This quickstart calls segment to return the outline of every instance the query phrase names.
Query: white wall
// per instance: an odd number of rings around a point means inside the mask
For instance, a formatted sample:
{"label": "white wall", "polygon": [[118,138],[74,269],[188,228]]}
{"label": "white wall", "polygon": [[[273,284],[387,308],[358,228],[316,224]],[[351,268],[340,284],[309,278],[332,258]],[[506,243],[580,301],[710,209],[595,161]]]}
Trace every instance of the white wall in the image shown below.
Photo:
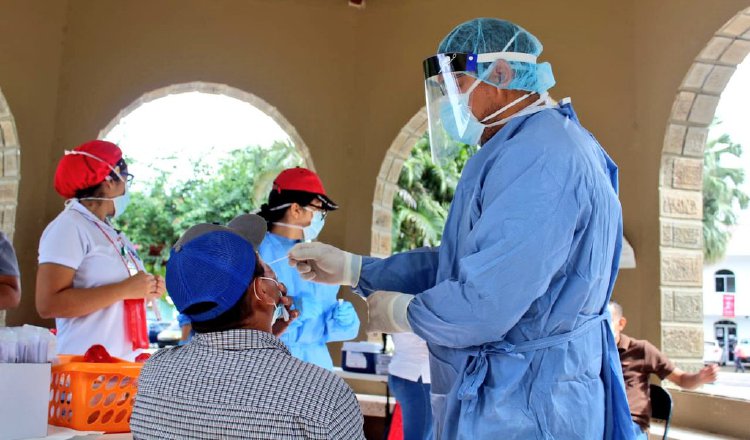
{"label": "white wall", "polygon": [[[720,320],[729,320],[738,324],[738,339],[750,339],[750,255],[730,255],[720,262],[704,267],[703,278],[704,331],[707,339],[714,339],[713,323]],[[714,275],[720,270],[729,270],[735,274],[735,318],[723,317],[723,300],[725,293],[716,293]]]}

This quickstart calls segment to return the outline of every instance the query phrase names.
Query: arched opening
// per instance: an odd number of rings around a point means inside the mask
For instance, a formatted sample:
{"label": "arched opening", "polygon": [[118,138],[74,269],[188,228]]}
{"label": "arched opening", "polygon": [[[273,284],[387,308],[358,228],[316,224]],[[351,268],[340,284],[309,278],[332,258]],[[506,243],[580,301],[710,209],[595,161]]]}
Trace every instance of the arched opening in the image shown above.
{"label": "arched opening", "polygon": [[[12,242],[15,230],[16,210],[18,202],[18,190],[20,179],[20,147],[18,135],[14,119],[4,95],[0,88],[0,159],[0,205],[0,231],[4,232]],[[5,326],[5,311],[0,310],[0,327]]]}
{"label": "arched opening", "polygon": [[[250,94],[227,86],[203,83],[191,83],[172,86],[145,94],[124,110],[99,134],[101,138],[112,141],[120,146],[135,180],[130,188],[131,202],[124,215],[114,221],[136,246],[148,272],[164,276],[170,247],[186,229],[197,223],[226,223],[238,214],[255,211],[265,201],[274,178],[282,169],[297,166],[313,167],[309,153],[294,129],[271,105]],[[149,313],[152,342],[161,345],[177,341],[182,336],[170,298],[166,294]]]}
{"label": "arched opening", "polygon": [[750,8],[731,18],[712,38],[698,55],[684,78],[675,98],[664,139],[659,187],[660,191],[660,214],[661,332],[661,349],[681,367],[689,371],[695,371],[703,365],[704,347],[704,334],[710,334],[704,321],[703,228],[703,179],[704,151],[720,97],[738,66],[750,51]]}
{"label": "arched opening", "polygon": [[99,138],[102,139],[114,129],[120,122],[124,118],[136,109],[149,102],[172,95],[194,92],[231,97],[248,104],[262,112],[274,121],[289,137],[292,144],[304,161],[304,166],[314,170],[314,165],[309,150],[293,125],[273,106],[261,98],[237,88],[222,84],[202,82],[189,82],[191,83],[175,84],[146,93],[123,109],[110,121],[108,125],[99,132]]}

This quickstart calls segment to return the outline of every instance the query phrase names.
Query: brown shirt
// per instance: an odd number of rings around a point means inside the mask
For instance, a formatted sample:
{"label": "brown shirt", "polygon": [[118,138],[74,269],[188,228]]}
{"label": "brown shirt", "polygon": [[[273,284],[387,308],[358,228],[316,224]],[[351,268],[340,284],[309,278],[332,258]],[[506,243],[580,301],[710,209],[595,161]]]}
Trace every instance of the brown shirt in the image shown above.
{"label": "brown shirt", "polygon": [[648,341],[631,338],[621,333],[619,343],[617,344],[621,362],[627,397],[633,421],[639,424],[644,431],[648,429],[650,423],[651,409],[649,379],[650,374],[656,374],[660,379],[664,379],[674,371],[675,366],[670,360]]}

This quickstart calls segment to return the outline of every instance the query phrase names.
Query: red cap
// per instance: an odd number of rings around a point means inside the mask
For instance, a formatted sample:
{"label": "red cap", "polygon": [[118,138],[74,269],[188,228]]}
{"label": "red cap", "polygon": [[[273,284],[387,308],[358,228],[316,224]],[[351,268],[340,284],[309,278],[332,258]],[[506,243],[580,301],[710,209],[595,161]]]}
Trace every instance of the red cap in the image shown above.
{"label": "red cap", "polygon": [[323,203],[325,209],[330,210],[338,209],[338,205],[331,200],[327,195],[323,186],[322,182],[316,173],[308,169],[299,167],[284,170],[277,176],[273,183],[273,189],[277,191],[301,191],[315,194]]}
{"label": "red cap", "polygon": [[98,160],[88,155],[66,153],[61,159],[57,167],[54,180],[55,190],[62,196],[66,198],[74,198],[77,191],[91,187],[103,182],[112,170],[122,158],[122,152],[118,146],[110,142],[99,140],[94,140],[83,144],[75,148],[72,153],[77,152],[84,152],[102,160]]}

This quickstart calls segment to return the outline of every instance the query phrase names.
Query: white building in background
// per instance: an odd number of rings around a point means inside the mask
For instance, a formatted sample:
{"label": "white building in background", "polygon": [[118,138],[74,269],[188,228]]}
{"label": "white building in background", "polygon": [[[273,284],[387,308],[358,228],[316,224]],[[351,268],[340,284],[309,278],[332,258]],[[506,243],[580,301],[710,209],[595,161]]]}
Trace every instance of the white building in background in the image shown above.
{"label": "white building in background", "polygon": [[724,350],[724,359],[730,362],[734,359],[730,350],[738,340],[750,339],[750,223],[746,216],[734,231],[724,259],[716,263],[704,267],[703,282],[704,332],[706,341],[717,340]]}

